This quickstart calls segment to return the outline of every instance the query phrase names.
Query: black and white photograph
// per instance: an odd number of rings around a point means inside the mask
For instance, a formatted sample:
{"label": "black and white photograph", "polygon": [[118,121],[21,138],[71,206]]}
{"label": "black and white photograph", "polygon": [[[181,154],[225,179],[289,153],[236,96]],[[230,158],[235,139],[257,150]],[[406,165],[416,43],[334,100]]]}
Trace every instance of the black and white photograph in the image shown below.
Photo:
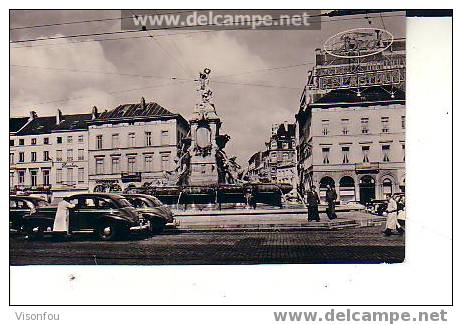
{"label": "black and white photograph", "polygon": [[[416,48],[408,37],[423,36],[408,23],[414,16],[451,18],[453,10],[353,9],[176,9],[9,9],[9,265],[11,278],[38,270],[54,272],[58,268],[80,266],[104,272],[110,280],[115,266],[126,267],[130,274],[166,266],[231,266],[240,274],[241,267],[261,266],[260,273],[270,266],[305,265],[307,280],[312,266],[323,265],[334,273],[345,265],[383,268],[391,282],[402,277],[396,268],[414,258],[407,246],[417,244],[407,230],[427,232],[413,206],[450,206],[443,202],[451,196],[451,187],[443,189],[433,168],[450,170],[452,164],[426,164],[427,178],[412,176],[422,162],[411,157],[420,148],[407,141],[425,107],[410,106],[407,99],[411,82],[420,78],[408,56]],[[383,275],[371,283],[377,292],[387,289]],[[69,272],[66,281],[75,285],[82,275]],[[436,219],[451,223],[451,216],[443,212]],[[451,57],[440,57],[441,65],[451,67]],[[413,188],[427,192],[415,200]],[[433,41],[451,43],[452,35]],[[419,66],[423,70],[439,70],[439,66]],[[452,244],[451,234],[437,233]],[[330,285],[327,280],[319,284],[327,291]],[[427,148],[427,154],[444,157]],[[437,81],[428,91],[438,91]],[[14,296],[15,286],[10,285],[10,296]],[[179,279],[166,277],[166,284]],[[412,122],[406,115],[413,110]],[[392,289],[399,295],[400,285]],[[226,291],[221,296],[226,305]]]}

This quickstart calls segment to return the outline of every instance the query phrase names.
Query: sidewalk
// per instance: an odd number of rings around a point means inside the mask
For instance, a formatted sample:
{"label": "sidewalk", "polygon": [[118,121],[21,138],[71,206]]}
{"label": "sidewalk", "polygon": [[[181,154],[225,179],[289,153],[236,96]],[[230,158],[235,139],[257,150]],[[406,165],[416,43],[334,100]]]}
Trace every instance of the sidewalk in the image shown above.
{"label": "sidewalk", "polygon": [[274,231],[281,230],[332,230],[355,227],[364,227],[376,225],[385,220],[385,218],[372,215],[361,211],[337,212],[338,218],[332,221],[328,220],[325,213],[320,213],[321,221],[317,222],[307,222],[307,213],[305,209],[288,209],[266,210],[261,209],[259,210],[241,210],[217,211],[188,211],[185,213],[176,213],[175,217],[177,226],[176,229],[182,231],[266,231],[270,230]]}

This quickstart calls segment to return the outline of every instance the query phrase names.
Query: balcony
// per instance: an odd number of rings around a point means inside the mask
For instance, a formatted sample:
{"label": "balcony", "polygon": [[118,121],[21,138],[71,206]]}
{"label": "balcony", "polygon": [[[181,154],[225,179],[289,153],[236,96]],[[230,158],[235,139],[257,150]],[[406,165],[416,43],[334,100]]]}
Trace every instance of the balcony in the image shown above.
{"label": "balcony", "polygon": [[356,163],[355,166],[355,170],[356,174],[376,174],[380,171],[379,170],[380,167],[378,162],[368,162],[364,163]]}

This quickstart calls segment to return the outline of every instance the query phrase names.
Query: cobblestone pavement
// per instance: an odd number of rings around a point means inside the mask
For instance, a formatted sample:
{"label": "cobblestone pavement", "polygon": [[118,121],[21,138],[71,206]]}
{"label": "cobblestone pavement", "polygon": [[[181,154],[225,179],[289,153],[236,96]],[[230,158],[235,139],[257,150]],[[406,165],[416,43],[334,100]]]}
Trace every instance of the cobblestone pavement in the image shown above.
{"label": "cobblestone pavement", "polygon": [[102,242],[90,237],[81,237],[62,242],[55,242],[49,239],[33,242],[20,237],[10,237],[10,265],[44,264],[143,264],[148,265],[171,264],[233,264],[308,263],[396,263],[404,260],[404,237],[396,235],[385,237],[381,233],[383,226],[323,231],[238,232],[176,233],[172,232],[152,237],[133,236],[129,241]]}

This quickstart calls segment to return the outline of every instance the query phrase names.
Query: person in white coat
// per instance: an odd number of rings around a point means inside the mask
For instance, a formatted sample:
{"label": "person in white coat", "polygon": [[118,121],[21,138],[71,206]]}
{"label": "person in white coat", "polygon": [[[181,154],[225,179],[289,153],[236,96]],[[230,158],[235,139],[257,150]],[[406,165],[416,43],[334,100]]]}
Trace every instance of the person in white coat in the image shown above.
{"label": "person in white coat", "polygon": [[69,234],[69,210],[75,207],[75,205],[68,202],[66,198],[58,202],[58,206],[54,222],[53,228],[53,232],[56,232]]}
{"label": "person in white coat", "polygon": [[384,233],[385,236],[390,236],[394,230],[397,230],[401,235],[404,231],[400,225],[399,225],[397,217],[398,215],[398,202],[396,198],[392,195],[390,195],[388,199],[388,202],[386,210],[387,214],[386,227],[383,233]]}

